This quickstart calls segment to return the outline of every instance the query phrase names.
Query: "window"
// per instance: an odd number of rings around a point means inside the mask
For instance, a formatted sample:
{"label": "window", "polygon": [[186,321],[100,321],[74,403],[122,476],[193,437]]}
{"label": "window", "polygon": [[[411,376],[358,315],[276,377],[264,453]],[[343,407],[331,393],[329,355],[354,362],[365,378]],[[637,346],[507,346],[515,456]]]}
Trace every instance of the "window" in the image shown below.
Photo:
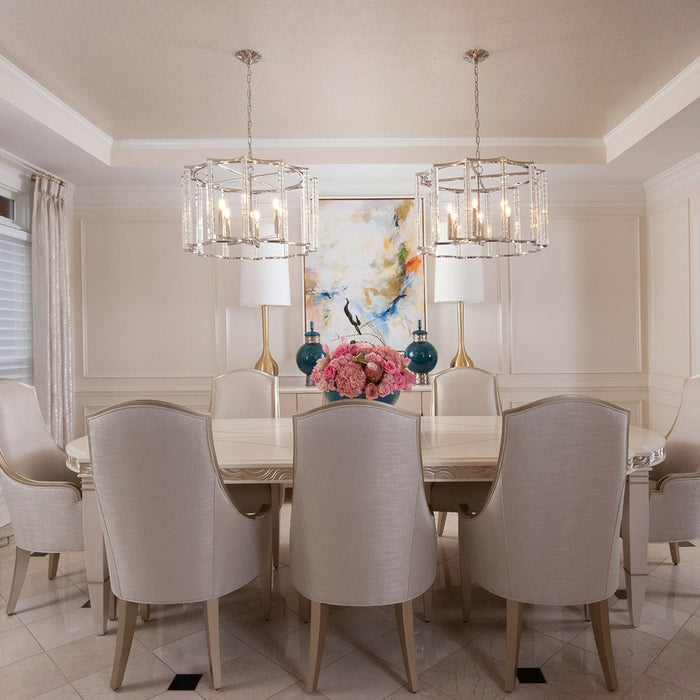
{"label": "window", "polygon": [[0,199],[4,200],[5,206],[0,214],[0,377],[15,379],[28,383],[33,384],[32,359],[31,259],[31,239],[29,233],[21,228],[15,221],[15,200],[10,196],[5,196],[5,192],[0,191]]}

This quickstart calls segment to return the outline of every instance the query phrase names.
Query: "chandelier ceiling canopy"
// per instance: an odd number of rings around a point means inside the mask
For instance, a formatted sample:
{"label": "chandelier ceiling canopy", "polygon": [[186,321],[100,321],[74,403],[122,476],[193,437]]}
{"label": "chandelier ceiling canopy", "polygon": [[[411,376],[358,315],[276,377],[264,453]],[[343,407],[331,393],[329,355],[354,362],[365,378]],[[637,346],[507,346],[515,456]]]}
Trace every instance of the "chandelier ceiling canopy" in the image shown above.
{"label": "chandelier ceiling canopy", "polygon": [[[539,251],[548,245],[548,213],[546,172],[533,163],[500,158],[481,159],[480,149],[479,90],[478,80],[479,66],[490,54],[485,49],[471,49],[464,54],[464,59],[474,65],[475,124],[476,151],[475,157],[449,163],[434,164],[430,169],[416,174],[416,201],[418,248],[422,253],[439,257],[462,258],[486,258],[516,256]],[[426,212],[424,225],[421,202],[425,203]]]}
{"label": "chandelier ceiling canopy", "polygon": [[256,50],[244,49],[234,55],[247,66],[247,128],[248,150],[245,156],[223,159],[209,159],[204,163],[185,167],[182,178],[183,249],[203,256],[231,259],[264,260],[303,256],[317,248],[318,213],[317,179],[310,175],[307,168],[290,165],[281,160],[267,160],[254,157],[252,151],[252,65],[263,57]]}

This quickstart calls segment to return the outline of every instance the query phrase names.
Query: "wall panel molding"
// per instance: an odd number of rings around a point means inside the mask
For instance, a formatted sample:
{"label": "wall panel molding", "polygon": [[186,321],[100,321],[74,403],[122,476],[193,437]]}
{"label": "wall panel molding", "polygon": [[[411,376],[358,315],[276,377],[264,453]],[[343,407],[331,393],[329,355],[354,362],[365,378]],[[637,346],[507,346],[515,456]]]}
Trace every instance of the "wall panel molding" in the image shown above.
{"label": "wall panel molding", "polygon": [[508,303],[510,315],[510,365],[512,374],[588,374],[634,372],[642,372],[642,346],[641,247],[640,216],[635,214],[597,214],[556,215],[550,216],[550,231],[559,231],[558,247],[550,242],[550,247],[538,254],[510,260],[510,295]]}

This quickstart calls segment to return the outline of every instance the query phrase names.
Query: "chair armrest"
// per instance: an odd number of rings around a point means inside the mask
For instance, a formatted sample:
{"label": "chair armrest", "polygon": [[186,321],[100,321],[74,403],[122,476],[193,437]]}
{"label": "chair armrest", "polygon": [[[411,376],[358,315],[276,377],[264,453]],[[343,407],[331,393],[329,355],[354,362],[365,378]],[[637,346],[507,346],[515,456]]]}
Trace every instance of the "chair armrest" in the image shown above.
{"label": "chair armrest", "polygon": [[21,484],[33,487],[46,488],[68,488],[74,492],[78,500],[82,500],[82,493],[78,486],[68,481],[44,481],[31,479],[21,474],[15,470],[0,456],[0,467],[9,478]]}
{"label": "chair armrest", "polygon": [[666,485],[670,482],[674,482],[682,480],[694,480],[700,478],[700,470],[695,472],[690,472],[674,473],[665,475],[656,482],[656,491],[664,492],[663,491]]}
{"label": "chair armrest", "polygon": [[82,551],[84,547],[82,519],[82,497],[78,488],[68,482],[52,482],[36,481],[26,478],[18,479],[3,470],[2,488],[5,494],[17,546],[28,551],[59,552],[68,551]]}

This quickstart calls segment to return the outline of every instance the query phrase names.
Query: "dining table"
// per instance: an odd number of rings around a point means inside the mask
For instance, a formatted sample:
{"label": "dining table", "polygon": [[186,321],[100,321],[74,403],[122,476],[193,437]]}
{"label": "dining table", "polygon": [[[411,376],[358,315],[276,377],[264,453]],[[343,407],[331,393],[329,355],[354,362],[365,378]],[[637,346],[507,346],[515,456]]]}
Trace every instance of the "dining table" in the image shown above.
{"label": "dining table", "polygon": [[[478,481],[494,481],[497,469],[501,439],[502,416],[426,416],[421,418],[421,456],[426,492],[430,499],[430,484],[445,482],[460,483]],[[259,483],[293,485],[293,418],[250,418],[246,419],[212,419],[214,452],[225,483]],[[646,585],[649,514],[649,473],[651,468],[664,459],[665,438],[647,429],[630,425],[627,471],[622,520],[623,565],[631,625],[640,625]],[[111,596],[108,567],[90,461],[88,438],[84,436],[69,443],[66,447],[68,466],[79,474],[82,481],[84,535],[88,591],[96,633],[102,636],[106,631]],[[453,504],[445,504],[441,498],[440,510],[459,510],[459,495]]]}

